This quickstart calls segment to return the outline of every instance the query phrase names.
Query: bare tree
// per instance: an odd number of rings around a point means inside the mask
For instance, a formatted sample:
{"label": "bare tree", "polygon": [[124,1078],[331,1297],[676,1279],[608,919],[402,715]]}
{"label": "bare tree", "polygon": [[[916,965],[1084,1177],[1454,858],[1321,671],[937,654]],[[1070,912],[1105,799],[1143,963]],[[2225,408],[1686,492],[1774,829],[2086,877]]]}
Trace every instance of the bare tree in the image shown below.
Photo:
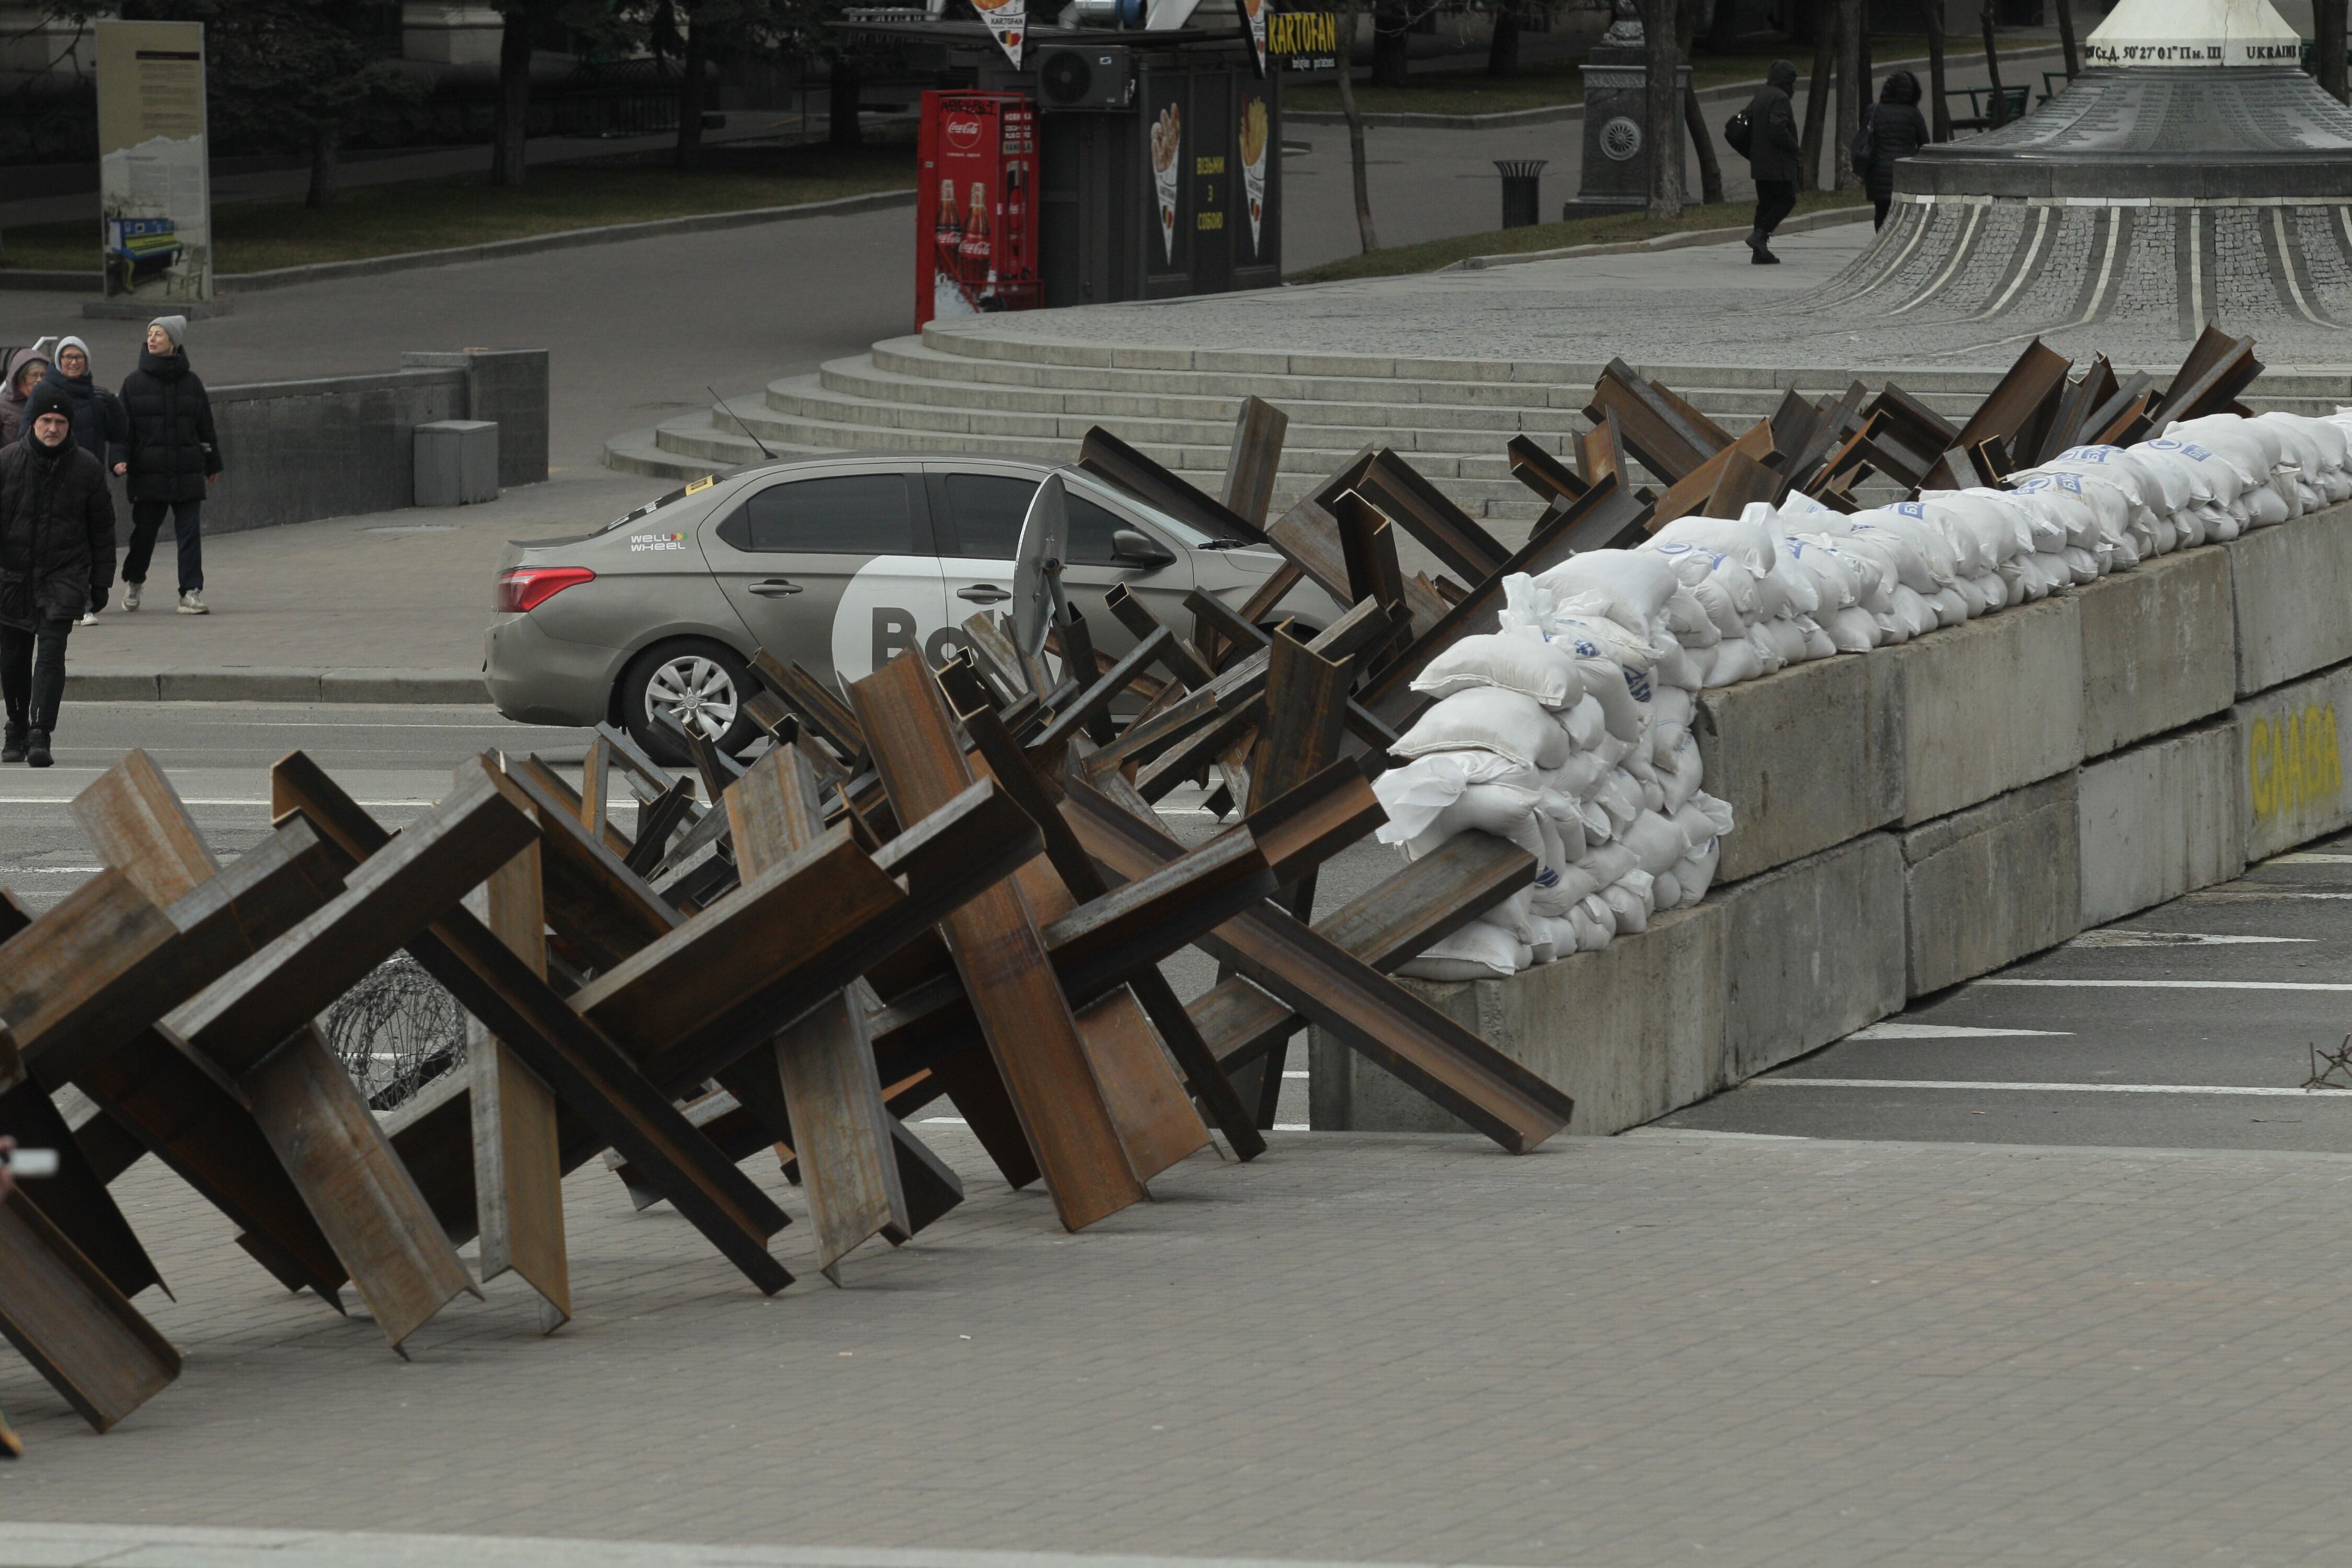
{"label": "bare tree", "polygon": [[[1701,200],[1707,205],[1718,205],[1725,200],[1721,170],[1694,84],[1685,78],[1681,96],[1683,118],[1697,160],[1701,184]],[[1693,0],[1685,0],[1680,7],[1679,36],[1683,58],[1687,58],[1698,27],[1700,6]],[[1717,0],[1717,15],[1733,8],[1733,0]]]}
{"label": "bare tree", "polygon": [[[2054,0],[2065,70],[2070,82],[2081,70],[2072,0]],[[2315,24],[2316,28],[2318,12],[2326,8],[2324,0],[2315,0]]]}
{"label": "bare tree", "polygon": [[1643,4],[1646,68],[1643,138],[1648,153],[1649,181],[1648,216],[1655,221],[1679,218],[1684,205],[1683,172],[1676,132],[1682,111],[1677,79],[1680,53],[1677,43],[1676,0],[1647,0]]}
{"label": "bare tree", "polygon": [[1360,16],[1360,0],[1345,0],[1339,21],[1338,47],[1338,83],[1342,112],[1349,128],[1354,199],[1362,250],[1368,254],[1379,247],[1369,196],[1365,126],[1353,89],[1353,48]]}
{"label": "bare tree", "polygon": [[1949,142],[1953,135],[1948,101],[1943,8],[1939,3],[1929,6],[1926,35],[1929,58],[1929,121],[1932,141]]}
{"label": "bare tree", "polygon": [[1818,188],[1822,160],[1822,141],[1837,44],[1839,7],[1835,0],[1811,0],[1811,7],[1815,47],[1801,142],[1799,178],[1796,183],[1800,192]]}
{"label": "bare tree", "polygon": [[2340,100],[2347,100],[2347,25],[2346,0],[2314,0],[2314,23],[2316,79],[2323,89]]}
{"label": "bare tree", "polygon": [[1864,66],[1863,30],[1867,22],[1863,0],[1839,0],[1837,65],[1840,131],[1832,151],[1836,174],[1833,189],[1857,189],[1863,182],[1855,170],[1848,150],[1868,113],[1870,94]]}
{"label": "bare tree", "polygon": [[2007,99],[2000,77],[1996,38],[1996,0],[1982,0],[1979,16],[1991,101],[1988,117],[1991,127],[1998,128],[2007,121]]}

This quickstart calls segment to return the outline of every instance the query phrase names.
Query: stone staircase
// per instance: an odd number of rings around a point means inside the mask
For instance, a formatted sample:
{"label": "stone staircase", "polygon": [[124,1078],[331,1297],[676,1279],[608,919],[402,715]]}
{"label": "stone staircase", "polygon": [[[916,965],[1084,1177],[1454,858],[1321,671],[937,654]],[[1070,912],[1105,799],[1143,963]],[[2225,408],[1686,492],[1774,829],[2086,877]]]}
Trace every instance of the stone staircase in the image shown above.
{"label": "stone staircase", "polygon": [[[1087,429],[1098,425],[1213,494],[1221,488],[1238,399],[1255,394],[1290,416],[1275,504],[1285,507],[1369,442],[1393,447],[1473,516],[1525,525],[1542,507],[1508,472],[1505,443],[1525,433],[1556,454],[1585,423],[1581,412],[1602,365],[1119,347],[1036,339],[962,322],[877,343],[869,353],[771,384],[758,405],[737,399],[734,416],[719,408],[616,437],[604,449],[607,467],[654,477],[688,479],[762,457],[753,433],[779,458],[855,452],[982,454],[1071,460]],[[1856,376],[1874,387],[1889,375],[1948,416],[1965,416],[1993,386],[1999,373],[1989,369],[1906,368],[1853,371],[1641,365],[1727,428],[1739,431],[1768,413],[1790,387],[1810,397],[1836,394]],[[2342,376],[2271,372],[2257,385],[2253,406],[2325,414],[2346,394]]]}

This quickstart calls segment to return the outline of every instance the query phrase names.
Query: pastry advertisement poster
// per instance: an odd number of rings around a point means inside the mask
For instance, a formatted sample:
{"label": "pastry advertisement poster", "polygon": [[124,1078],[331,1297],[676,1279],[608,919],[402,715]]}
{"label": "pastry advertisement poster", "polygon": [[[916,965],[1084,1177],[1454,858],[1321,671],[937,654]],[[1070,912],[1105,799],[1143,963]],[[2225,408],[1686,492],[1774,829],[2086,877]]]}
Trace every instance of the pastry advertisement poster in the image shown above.
{"label": "pastry advertisement poster", "polygon": [[1252,256],[1264,258],[1263,237],[1270,123],[1266,102],[1261,92],[1245,89],[1241,96],[1242,110],[1238,140],[1243,182],[1247,208]]}
{"label": "pastry advertisement poster", "polygon": [[165,304],[211,300],[214,296],[210,236],[204,26],[201,23],[95,21],[104,290],[109,297],[129,296]]}
{"label": "pastry advertisement poster", "polygon": [[1155,196],[1155,216],[1165,262],[1171,268],[1175,262],[1182,168],[1183,127],[1181,107],[1172,100],[1163,104],[1150,128],[1148,149]]}

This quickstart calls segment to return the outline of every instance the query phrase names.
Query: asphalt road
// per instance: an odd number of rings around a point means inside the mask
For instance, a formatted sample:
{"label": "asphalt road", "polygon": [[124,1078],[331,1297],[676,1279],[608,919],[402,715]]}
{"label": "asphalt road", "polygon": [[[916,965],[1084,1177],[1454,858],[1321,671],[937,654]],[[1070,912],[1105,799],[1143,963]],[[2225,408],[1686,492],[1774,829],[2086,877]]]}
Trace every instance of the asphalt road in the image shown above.
{"label": "asphalt road", "polygon": [[2319,1054],[2352,1047],[2352,835],[2251,867],[2243,879],[2162,905],[1986,977],[1914,1002],[1906,1012],[1767,1076],[1661,1121],[1662,1127],[1781,1136],[2050,1145],[2352,1152],[2352,1067],[2326,1070],[2321,1091],[2305,1090]]}
{"label": "asphalt road", "polygon": [[[69,810],[71,797],[134,747],[144,749],[170,776],[212,848],[226,859],[241,853],[269,832],[268,769],[289,751],[305,750],[389,827],[403,826],[446,791],[452,767],[487,749],[537,754],[573,773],[593,732],[514,723],[487,707],[175,703],[69,703],[63,714],[53,769],[0,768],[0,884],[37,912],[64,898],[99,869],[98,861]],[[1327,867],[1318,889],[1318,912],[1329,912],[1376,882],[1393,864],[1394,851],[1363,844]],[[1304,1037],[1291,1054],[1278,1122],[1304,1129],[1307,1120]],[[1171,982],[1189,999],[1215,983],[1214,966],[1190,948],[1167,965]],[[1205,838],[1215,823],[1183,795],[1170,800],[1181,836]],[[625,809],[615,818],[625,828],[631,819]]]}

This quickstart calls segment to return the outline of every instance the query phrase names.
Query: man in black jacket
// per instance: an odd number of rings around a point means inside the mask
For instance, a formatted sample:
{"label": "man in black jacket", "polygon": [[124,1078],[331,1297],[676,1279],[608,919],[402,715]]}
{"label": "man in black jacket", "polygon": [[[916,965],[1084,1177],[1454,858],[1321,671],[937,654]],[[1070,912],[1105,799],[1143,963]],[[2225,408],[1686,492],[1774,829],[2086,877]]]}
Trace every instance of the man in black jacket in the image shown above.
{"label": "man in black jacket", "polygon": [[24,438],[0,450],[0,698],[5,698],[5,729],[0,735],[0,760],[47,768],[64,685],[66,642],[85,605],[102,609],[112,584],[114,566],[114,510],[103,468],[72,440],[71,403],[60,387],[37,386],[25,406]]}
{"label": "man in black jacket", "polygon": [[1756,94],[1746,111],[1751,127],[1748,158],[1758,197],[1752,234],[1747,238],[1754,264],[1778,264],[1780,258],[1769,250],[1768,238],[1795,206],[1801,146],[1790,96],[1798,78],[1794,63],[1780,58],[1769,65],[1765,84]]}

